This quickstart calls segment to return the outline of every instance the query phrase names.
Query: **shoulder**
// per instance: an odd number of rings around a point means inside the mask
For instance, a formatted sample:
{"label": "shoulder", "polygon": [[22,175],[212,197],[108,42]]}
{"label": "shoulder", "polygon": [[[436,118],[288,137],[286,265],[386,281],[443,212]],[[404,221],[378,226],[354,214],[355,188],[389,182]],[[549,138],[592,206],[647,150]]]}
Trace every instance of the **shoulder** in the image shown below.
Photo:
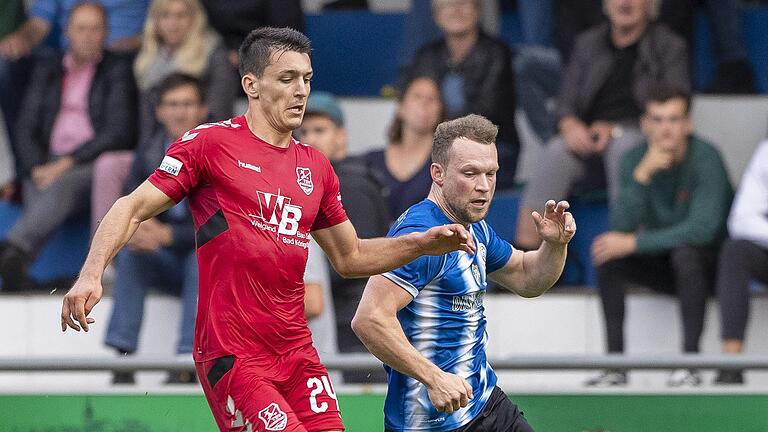
{"label": "shoulder", "polygon": [[184,133],[173,145],[189,147],[193,146],[202,147],[206,142],[214,140],[218,138],[225,137],[234,133],[238,132],[242,129],[243,125],[234,119],[225,120],[225,121],[206,123],[199,125],[195,128]]}
{"label": "shoulder", "polygon": [[482,32],[481,31],[479,39],[479,45],[489,52],[495,55],[511,55],[511,50],[509,46],[502,39],[488,35]]}
{"label": "shoulder", "polygon": [[663,40],[669,43],[685,44],[684,39],[678,34],[665,24],[657,22],[650,25],[646,33],[646,36],[650,36],[660,40]]}
{"label": "shoulder", "polygon": [[435,226],[443,224],[435,217],[434,211],[435,207],[428,199],[424,200],[411,206],[402,213],[393,224],[388,235],[393,236],[413,232],[418,232],[425,231]]}
{"label": "shoulder", "polygon": [[690,137],[689,146],[689,150],[694,158],[702,163],[713,163],[722,164],[722,158],[720,152],[716,146],[710,142],[700,137],[694,135]]}
{"label": "shoulder", "polygon": [[601,23],[584,31],[578,35],[575,42],[574,51],[581,49],[588,49],[588,48],[607,44],[607,39],[609,27],[607,23]]}
{"label": "shoulder", "polygon": [[418,59],[420,55],[421,56],[427,55],[431,55],[439,53],[445,49],[446,45],[445,39],[441,38],[424,44],[417,50],[417,56],[414,58]]}
{"label": "shoulder", "polygon": [[623,161],[632,165],[632,166],[636,165],[645,154],[647,152],[648,148],[647,142],[643,141],[643,142],[639,144],[632,147],[626,151],[622,157]]}

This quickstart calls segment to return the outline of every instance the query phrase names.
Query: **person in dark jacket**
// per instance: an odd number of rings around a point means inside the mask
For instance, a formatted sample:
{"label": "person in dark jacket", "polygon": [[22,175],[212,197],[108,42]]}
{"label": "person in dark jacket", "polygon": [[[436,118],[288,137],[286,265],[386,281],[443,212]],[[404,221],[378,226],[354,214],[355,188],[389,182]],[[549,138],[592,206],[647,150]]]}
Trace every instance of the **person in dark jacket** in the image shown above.
{"label": "person in dark jacket", "polygon": [[604,180],[611,206],[615,201],[618,193],[618,169],[623,153],[643,141],[639,122],[649,90],[658,85],[689,91],[690,87],[686,42],[664,25],[653,22],[658,12],[650,0],[604,0],[604,6],[610,22],[598,25],[586,31],[579,36],[563,77],[556,109],[559,134],[552,138],[543,150],[536,170],[529,180],[523,197],[516,235],[516,244],[523,249],[535,249],[539,243],[535,227],[528,216],[542,197],[551,197],[557,200],[566,199],[574,186],[580,183],[584,192],[595,192]]}
{"label": "person in dark jacket", "polygon": [[433,0],[434,17],[443,34],[442,38],[419,49],[401,82],[406,83],[419,76],[427,76],[436,80],[440,87],[446,108],[447,119],[452,119],[471,113],[483,115],[499,126],[498,147],[500,169],[497,182],[497,190],[513,187],[520,146],[514,120],[516,102],[512,66],[512,51],[502,40],[490,36],[481,31],[479,23],[481,9],[479,0]]}
{"label": "person in dark jacket", "polygon": [[[149,288],[157,288],[182,296],[182,316],[180,326],[180,335],[176,349],[177,355],[191,359],[198,290],[198,278],[193,220],[187,205],[178,205],[155,217],[143,222],[131,238],[126,248],[116,257],[116,270],[113,291],[113,310],[107,332],[105,343],[122,354],[131,354],[137,350],[145,297]],[[150,176],[160,164],[169,146],[175,139],[204,121],[208,114],[203,93],[201,81],[189,75],[173,74],[161,82],[159,89],[160,101],[157,111],[157,118],[164,128],[145,141],[137,149],[125,191],[132,191]],[[170,373],[168,383],[189,382],[194,380],[194,370]],[[133,373],[114,373],[113,383],[134,383]]]}
{"label": "person in dark jacket", "polygon": [[22,185],[24,211],[0,246],[0,271],[4,291],[19,291],[25,283],[27,267],[51,234],[69,217],[88,210],[93,161],[104,151],[129,147],[133,141],[135,126],[135,88],[128,63],[104,50],[107,29],[106,12],[99,3],[81,3],[71,11],[66,32],[70,43],[66,52],[51,58],[42,58],[37,61],[19,116],[15,149],[17,161],[17,175]]}

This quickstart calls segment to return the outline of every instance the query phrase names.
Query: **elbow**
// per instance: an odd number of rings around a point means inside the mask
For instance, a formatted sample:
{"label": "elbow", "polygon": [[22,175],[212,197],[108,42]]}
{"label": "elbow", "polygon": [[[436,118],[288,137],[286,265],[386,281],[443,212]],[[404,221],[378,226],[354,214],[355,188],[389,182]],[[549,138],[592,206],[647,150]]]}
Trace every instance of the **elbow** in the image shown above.
{"label": "elbow", "polygon": [[363,313],[358,309],[351,322],[351,327],[356,336],[367,346],[367,341],[371,339],[378,325],[376,319],[371,314]]}
{"label": "elbow", "polygon": [[332,261],[332,265],[335,271],[343,278],[348,279],[361,278],[366,277],[371,275],[361,271],[353,265],[349,263],[349,260],[345,259],[338,259]]}

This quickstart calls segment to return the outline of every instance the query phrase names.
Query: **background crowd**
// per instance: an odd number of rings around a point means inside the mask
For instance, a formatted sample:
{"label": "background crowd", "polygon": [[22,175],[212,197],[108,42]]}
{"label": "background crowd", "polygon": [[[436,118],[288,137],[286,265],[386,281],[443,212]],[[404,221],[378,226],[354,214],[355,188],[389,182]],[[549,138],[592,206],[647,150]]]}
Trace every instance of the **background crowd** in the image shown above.
{"label": "background crowd", "polygon": [[[350,156],[346,116],[334,95],[314,88],[297,138],[321,151],[331,161],[340,180],[346,210],[361,237],[384,236],[392,220],[429,194],[432,137],[438,122],[472,113],[482,114],[498,125],[499,174],[496,189],[522,194],[514,245],[522,250],[538,247],[536,231],[529,215],[538,203],[578,196],[603,196],[610,212],[610,230],[596,237],[591,250],[606,323],[607,351],[622,352],[626,286],[635,283],[678,296],[683,323],[683,352],[698,352],[707,298],[715,295],[720,304],[723,352],[742,352],[753,282],[768,282],[768,142],[760,143],[739,185],[732,185],[717,147],[698,136],[691,123],[692,67],[696,13],[703,12],[710,22],[717,65],[715,77],[703,92],[723,94],[755,94],[754,72],[747,55],[738,0],[413,0],[404,20],[395,111],[386,136],[369,138],[381,142],[379,150]],[[134,1],[6,0],[0,6],[0,126],[0,199],[23,210],[0,243],[0,293],[35,291],[27,272],[50,237],[71,218],[90,218],[93,230],[116,198],[139,185],[158,165],[171,142],[198,124],[234,117],[240,92],[237,48],[250,29],[265,25],[306,29],[300,0],[138,0]],[[105,343],[123,356],[137,351],[145,297],[151,287],[180,295],[184,304],[176,353],[185,357],[191,353],[197,289],[194,234],[186,202],[144,223],[114,262],[113,309]],[[343,279],[329,267],[320,249],[312,245],[306,276],[306,312],[321,352],[365,352],[349,326],[366,281]],[[544,148],[526,185],[516,177],[521,146],[515,115],[521,113]],[[524,44],[512,47],[498,35],[503,9],[516,7]],[[587,382],[592,385],[626,384],[627,372],[613,369]],[[673,372],[669,385],[699,385],[702,379],[695,369]],[[717,383],[743,383],[741,370],[720,370]],[[366,1],[338,1],[326,3],[326,9],[366,8]],[[348,372],[343,377],[346,382],[377,382],[384,377]],[[189,382],[195,375],[175,372],[168,382]],[[133,383],[132,373],[115,374],[114,383]]]}

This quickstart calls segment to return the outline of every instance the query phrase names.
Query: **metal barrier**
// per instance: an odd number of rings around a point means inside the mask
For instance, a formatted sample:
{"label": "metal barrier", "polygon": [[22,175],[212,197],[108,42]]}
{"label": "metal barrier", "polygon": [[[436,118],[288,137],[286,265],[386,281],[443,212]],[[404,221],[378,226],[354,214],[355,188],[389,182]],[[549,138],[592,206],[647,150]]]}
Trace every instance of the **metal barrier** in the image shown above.
{"label": "metal barrier", "polygon": [[[494,369],[555,370],[581,370],[618,368],[623,369],[666,369],[687,368],[710,369],[768,369],[768,356],[695,355],[644,356],[605,355],[595,356],[525,356],[488,359]],[[127,371],[142,370],[146,371],[191,369],[194,364],[190,361],[183,361],[166,357],[146,357],[142,356],[119,358],[101,357],[97,358],[63,357],[42,358],[10,357],[0,357],[0,371],[42,372],[47,371]],[[349,354],[322,358],[323,362],[329,370],[375,370],[380,368],[382,363],[372,356],[365,354]]]}

